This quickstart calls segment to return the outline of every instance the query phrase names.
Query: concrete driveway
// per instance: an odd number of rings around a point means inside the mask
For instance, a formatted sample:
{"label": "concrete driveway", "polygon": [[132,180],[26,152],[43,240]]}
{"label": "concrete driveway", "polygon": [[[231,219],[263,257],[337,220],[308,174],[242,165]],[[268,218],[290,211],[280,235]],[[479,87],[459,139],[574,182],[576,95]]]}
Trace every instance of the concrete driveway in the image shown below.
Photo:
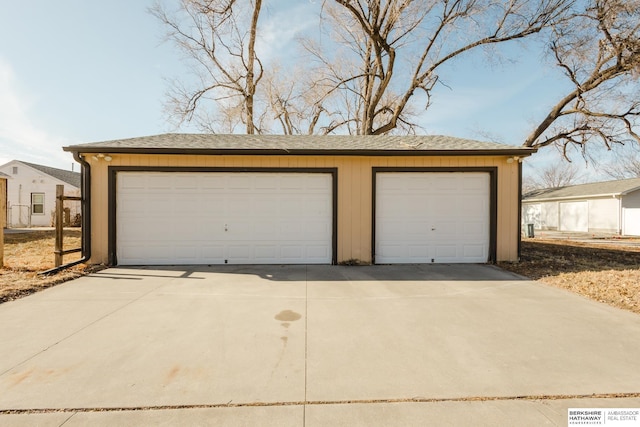
{"label": "concrete driveway", "polygon": [[414,266],[261,266],[112,268],[0,306],[0,425],[160,425],[164,424],[309,426],[338,425],[423,425],[427,419],[433,425],[567,425],[567,407],[640,408],[640,316],[596,303],[575,295],[526,280],[489,265],[418,265]]}

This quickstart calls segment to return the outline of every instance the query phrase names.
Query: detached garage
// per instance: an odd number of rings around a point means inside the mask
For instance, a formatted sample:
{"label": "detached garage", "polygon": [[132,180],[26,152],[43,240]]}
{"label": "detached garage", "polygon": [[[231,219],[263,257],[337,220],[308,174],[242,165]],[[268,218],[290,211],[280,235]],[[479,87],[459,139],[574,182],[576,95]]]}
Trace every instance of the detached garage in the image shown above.
{"label": "detached garage", "polygon": [[297,264],[480,263],[518,260],[521,159],[535,151],[531,149],[441,136],[281,136],[166,134],[146,137],[77,145],[65,148],[83,165],[83,199],[90,213],[85,216],[85,255],[91,263],[118,265],[225,264]]}
{"label": "detached garage", "polygon": [[525,195],[522,203],[523,215],[523,224],[534,224],[534,228],[538,230],[552,230],[570,232],[602,233],[635,236],[640,236],[640,178],[619,180],[586,184],[551,189],[539,190]]}

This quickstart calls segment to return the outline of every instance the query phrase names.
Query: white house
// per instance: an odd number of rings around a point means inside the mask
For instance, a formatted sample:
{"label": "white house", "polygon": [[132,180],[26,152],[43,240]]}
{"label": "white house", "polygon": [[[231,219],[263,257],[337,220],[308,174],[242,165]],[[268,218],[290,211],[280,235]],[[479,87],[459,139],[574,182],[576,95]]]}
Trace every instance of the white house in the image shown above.
{"label": "white house", "polygon": [[534,224],[534,228],[538,230],[552,230],[572,232],[607,233],[634,236],[640,236],[640,178],[629,179],[586,184],[534,191],[525,195],[522,202],[522,216],[523,224]]}
{"label": "white house", "polygon": [[[0,167],[0,172],[8,175],[7,186],[7,227],[51,226],[56,200],[56,185],[64,185],[66,196],[80,196],[80,173],[50,167],[16,160],[12,160]],[[70,209],[69,214],[71,218],[80,213],[79,202],[66,202],[64,206]]]}

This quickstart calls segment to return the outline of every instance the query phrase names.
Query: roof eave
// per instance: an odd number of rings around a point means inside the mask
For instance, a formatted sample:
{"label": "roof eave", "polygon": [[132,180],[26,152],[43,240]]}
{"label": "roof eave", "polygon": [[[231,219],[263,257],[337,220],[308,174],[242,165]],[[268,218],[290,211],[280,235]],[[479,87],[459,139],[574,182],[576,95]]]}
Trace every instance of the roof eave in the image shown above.
{"label": "roof eave", "polygon": [[300,155],[333,156],[451,156],[467,155],[488,156],[512,156],[527,157],[536,152],[537,149],[522,148],[506,149],[436,150],[405,150],[347,149],[343,150],[337,149],[256,149],[212,149],[190,148],[147,148],[113,147],[104,146],[100,147],[78,146],[67,146],[62,149],[67,152],[88,153],[133,154],[196,155]]}
{"label": "roof eave", "polygon": [[573,200],[595,198],[616,198],[626,194],[627,193],[623,193],[620,192],[616,193],[594,194],[587,195],[577,196],[550,197],[552,198],[528,198],[521,200],[524,202],[547,202],[567,200]]}
{"label": "roof eave", "polygon": [[640,186],[629,189],[625,191],[619,193],[621,194],[619,195],[623,196],[636,191],[640,190]]}

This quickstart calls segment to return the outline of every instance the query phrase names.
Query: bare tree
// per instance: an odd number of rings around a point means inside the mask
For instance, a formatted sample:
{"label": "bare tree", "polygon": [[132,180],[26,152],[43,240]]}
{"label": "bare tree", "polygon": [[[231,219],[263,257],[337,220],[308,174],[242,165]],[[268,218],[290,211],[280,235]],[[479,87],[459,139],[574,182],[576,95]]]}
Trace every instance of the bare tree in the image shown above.
{"label": "bare tree", "polygon": [[282,71],[281,67],[274,64],[264,84],[268,103],[268,113],[270,117],[266,117],[264,121],[273,120],[275,124],[272,130],[281,132],[286,135],[303,134],[313,134],[321,117],[328,113],[323,106],[323,95],[304,66],[289,67],[288,71]]}
{"label": "bare tree", "polygon": [[558,188],[582,183],[584,179],[583,173],[575,164],[563,159],[561,159],[553,163],[549,164],[543,168],[535,170],[532,176],[527,179],[523,184],[523,193],[527,193],[531,191],[550,188]]}
{"label": "bare tree", "polygon": [[[320,78],[314,83],[322,87],[324,95],[320,102],[327,116],[321,130],[325,133],[346,129],[350,133],[377,135],[394,131],[411,132],[417,128],[412,116],[412,100],[419,98],[426,109],[430,106],[433,88],[438,81],[441,68],[472,50],[526,38],[562,21],[573,0],[509,0],[429,0],[425,1],[403,0],[325,0],[322,5],[335,49],[327,49],[317,42],[307,41],[304,47],[317,59]],[[334,109],[338,113],[329,113],[327,105],[340,105]]]}
{"label": "bare tree", "polygon": [[[193,120],[203,131],[214,131],[217,126],[233,131],[239,121],[245,125],[246,134],[261,133],[255,110],[255,99],[257,88],[264,74],[263,66],[256,53],[255,47],[262,0],[181,0],[177,10],[169,11],[158,1],[149,10],[167,29],[167,38],[173,41],[195,65],[192,69],[196,75],[197,87],[186,87],[181,80],[174,80],[169,91],[169,116],[179,125]],[[212,103],[216,110],[216,120],[202,104]]]}
{"label": "bare tree", "polygon": [[633,156],[623,157],[609,164],[604,170],[607,175],[614,179],[619,179],[640,178],[640,156]]}
{"label": "bare tree", "polygon": [[549,51],[572,87],[552,108],[526,139],[524,146],[539,148],[553,144],[559,146],[566,156],[568,147],[578,147],[584,152],[589,142],[600,142],[609,149],[616,144],[639,143],[640,90],[638,83],[640,72],[640,0],[589,0],[585,3],[577,2],[576,7],[583,6],[581,10],[574,11],[572,17],[554,26]]}
{"label": "bare tree", "polygon": [[304,48],[316,61],[312,70],[306,61],[293,73],[266,72],[256,51],[262,0],[179,0],[179,8],[169,11],[157,0],[150,12],[166,26],[168,39],[173,40],[194,64],[192,69],[197,78],[191,87],[181,79],[174,80],[169,92],[168,110],[177,125],[193,121],[201,130],[233,132],[242,124],[246,133],[279,132],[289,134],[346,132],[356,134],[412,133],[418,131],[417,114],[430,107],[434,88],[442,80],[443,67],[478,49],[492,50],[505,43],[529,38],[544,31],[551,36],[549,52],[572,86],[526,138],[525,146],[538,148],[553,144],[559,146],[566,156],[568,146],[584,150],[589,141],[601,141],[607,149],[617,144],[640,143],[638,124],[640,113],[640,40],[640,0],[325,0],[321,2],[324,34],[304,40]]}

